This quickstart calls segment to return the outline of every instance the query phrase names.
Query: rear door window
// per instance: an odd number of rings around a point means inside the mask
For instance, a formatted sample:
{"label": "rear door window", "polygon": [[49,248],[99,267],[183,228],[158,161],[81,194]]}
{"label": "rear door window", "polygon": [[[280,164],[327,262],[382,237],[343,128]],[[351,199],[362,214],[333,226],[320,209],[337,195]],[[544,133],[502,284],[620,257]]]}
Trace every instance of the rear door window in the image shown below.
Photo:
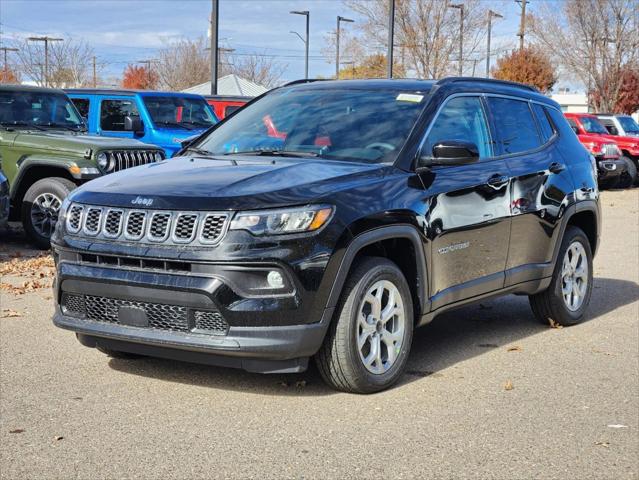
{"label": "rear door window", "polygon": [[90,100],[86,98],[72,98],[71,100],[78,111],[79,111],[80,115],[86,119],[89,115],[90,104]]}
{"label": "rear door window", "polygon": [[531,111],[528,102],[521,100],[497,97],[488,97],[487,101],[493,118],[493,122],[496,130],[495,135],[499,152],[500,154],[505,155],[520,153],[538,148],[542,143]]}
{"label": "rear door window", "polygon": [[133,100],[125,99],[119,100],[103,100],[101,104],[100,115],[100,125],[102,130],[113,131],[125,131],[125,116],[139,116],[139,112],[135,103]]}

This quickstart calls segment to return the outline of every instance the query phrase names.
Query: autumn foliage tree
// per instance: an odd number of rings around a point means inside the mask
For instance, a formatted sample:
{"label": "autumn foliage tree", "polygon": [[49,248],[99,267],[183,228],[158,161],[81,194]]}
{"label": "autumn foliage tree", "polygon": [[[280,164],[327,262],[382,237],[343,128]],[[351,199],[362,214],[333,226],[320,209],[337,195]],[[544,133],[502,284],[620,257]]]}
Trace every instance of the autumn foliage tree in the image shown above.
{"label": "autumn foliage tree", "polygon": [[[617,96],[617,100],[614,106],[614,113],[618,113],[631,114],[639,110],[639,67],[634,68],[627,66],[622,68],[620,75],[620,83],[619,92]],[[609,81],[603,84],[603,90],[597,89],[592,92],[592,100],[595,105],[601,104],[601,98],[610,94],[609,90],[615,87]]]}
{"label": "autumn foliage tree", "polygon": [[16,72],[11,69],[7,67],[7,68],[0,69],[0,84],[16,84],[20,83],[20,79]]}
{"label": "autumn foliage tree", "polygon": [[159,79],[157,73],[150,69],[144,66],[128,65],[125,70],[123,75],[122,86],[123,88],[144,90],[152,90],[157,88]]}
{"label": "autumn foliage tree", "polygon": [[492,76],[497,79],[517,82],[534,86],[542,92],[548,92],[557,81],[557,76],[555,70],[547,57],[541,52],[533,47],[528,47],[521,50],[515,50],[505,56],[498,59],[497,64],[492,70]]}
{"label": "autumn foliage tree", "polygon": [[[387,73],[387,68],[386,55],[380,54],[375,54],[363,58],[358,62],[353,63],[352,66],[343,67],[340,71],[340,79],[385,78]],[[397,77],[402,77],[406,76],[406,72],[402,65],[397,62],[393,62],[393,75]]]}

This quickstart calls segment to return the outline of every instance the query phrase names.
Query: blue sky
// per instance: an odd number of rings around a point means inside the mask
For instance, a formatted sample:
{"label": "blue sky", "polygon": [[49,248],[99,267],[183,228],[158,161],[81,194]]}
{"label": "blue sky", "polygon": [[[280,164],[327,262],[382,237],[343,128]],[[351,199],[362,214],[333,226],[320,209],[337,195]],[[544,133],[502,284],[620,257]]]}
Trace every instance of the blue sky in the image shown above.
{"label": "blue sky", "polygon": [[[51,35],[85,40],[93,46],[100,62],[105,64],[104,76],[119,76],[127,63],[153,57],[166,41],[176,38],[206,36],[211,0],[0,0],[0,23],[4,40],[27,35]],[[357,15],[344,6],[342,0],[220,0],[220,36],[224,45],[235,49],[237,53],[255,53],[276,55],[278,61],[288,66],[282,78],[289,80],[303,77],[304,47],[300,39],[289,32],[294,29],[304,35],[304,17],[289,14],[289,10],[311,10],[310,76],[322,75],[327,76],[334,72],[334,67],[323,58],[321,51],[327,34],[334,29],[336,16],[341,15],[356,19]],[[493,42],[495,48],[515,46],[519,20],[519,8],[514,0],[486,0],[486,7],[501,12],[505,18],[495,23]],[[347,24],[344,28],[352,28],[352,24]]]}

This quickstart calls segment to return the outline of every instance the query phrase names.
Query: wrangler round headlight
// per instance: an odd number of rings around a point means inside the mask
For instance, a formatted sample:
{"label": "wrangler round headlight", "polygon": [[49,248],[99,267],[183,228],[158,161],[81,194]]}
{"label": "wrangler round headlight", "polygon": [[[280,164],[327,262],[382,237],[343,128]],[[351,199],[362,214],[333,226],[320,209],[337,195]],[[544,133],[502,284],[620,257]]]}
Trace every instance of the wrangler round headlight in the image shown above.
{"label": "wrangler round headlight", "polygon": [[162,161],[164,158],[164,157],[161,152],[159,152],[159,151],[155,153],[155,161],[158,162]]}
{"label": "wrangler round headlight", "polygon": [[108,156],[105,152],[101,152],[97,157],[97,161],[98,165],[103,171],[107,171],[108,170],[109,162]]}

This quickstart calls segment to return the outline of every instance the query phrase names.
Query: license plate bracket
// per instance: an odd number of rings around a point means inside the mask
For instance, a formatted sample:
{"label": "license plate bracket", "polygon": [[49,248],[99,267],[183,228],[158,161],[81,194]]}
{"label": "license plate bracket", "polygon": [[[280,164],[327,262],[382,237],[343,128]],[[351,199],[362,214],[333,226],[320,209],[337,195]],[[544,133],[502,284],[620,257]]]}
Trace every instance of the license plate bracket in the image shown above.
{"label": "license plate bracket", "polygon": [[120,306],[118,310],[118,323],[129,326],[142,327],[148,327],[149,325],[148,317],[144,308],[133,306]]}

